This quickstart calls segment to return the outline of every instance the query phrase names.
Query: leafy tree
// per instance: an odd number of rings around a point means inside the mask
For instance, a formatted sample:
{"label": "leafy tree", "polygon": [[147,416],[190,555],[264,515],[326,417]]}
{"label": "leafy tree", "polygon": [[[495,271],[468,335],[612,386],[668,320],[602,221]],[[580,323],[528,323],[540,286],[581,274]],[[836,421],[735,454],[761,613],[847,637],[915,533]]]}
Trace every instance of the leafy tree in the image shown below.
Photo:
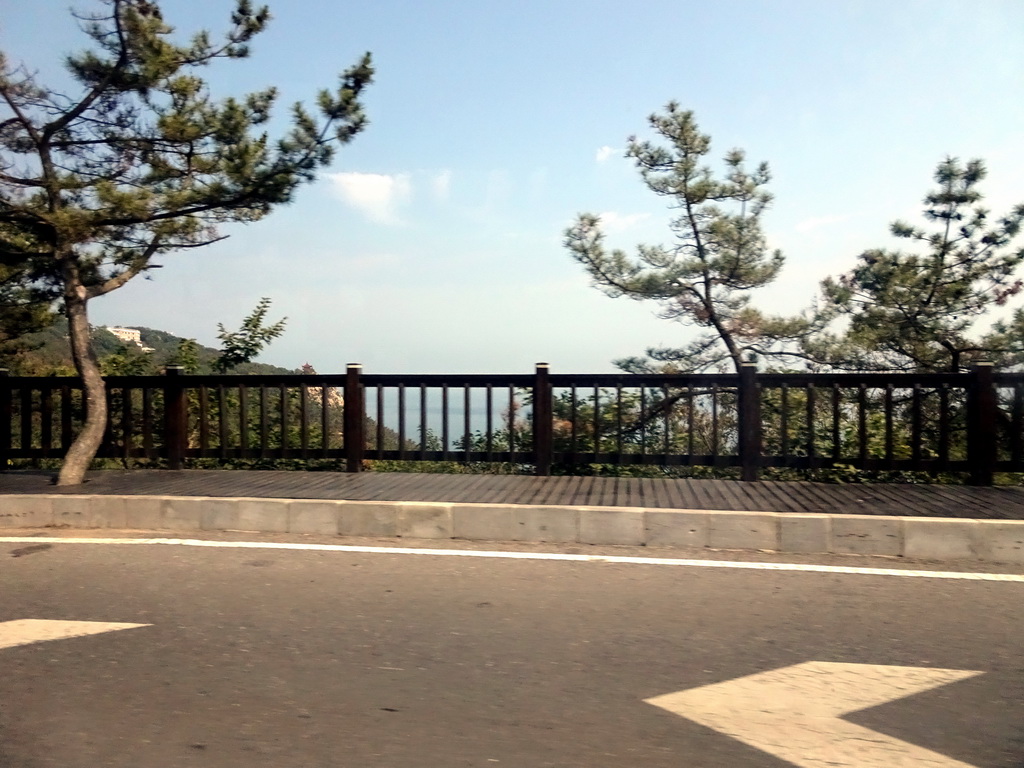
{"label": "leafy tree", "polygon": [[781,252],[769,250],[760,221],[772,198],[764,189],[771,177],[766,163],[751,171],[746,168],[744,151],[735,148],[725,155],[726,174],[717,180],[703,162],[710,149],[710,137],[700,132],[693,114],[671,101],[663,114],[651,114],[649,124],[669,146],[630,138],[626,155],[634,160],[647,187],[680,212],[670,224],[675,241],[672,245],[638,245],[634,258],[619,250],[606,250],[598,216],[583,213],[565,233],[565,244],[574,259],[584,266],[596,286],[610,296],[655,301],[661,305],[660,317],[707,330],[692,342],[682,348],[648,349],[648,361],[638,357],[616,362],[628,371],[652,370],[651,361],[664,364],[663,370],[700,371],[731,363],[737,370],[748,354],[778,355],[782,343],[809,331],[805,320],[766,316],[751,305],[751,292],[774,281],[785,261]]}
{"label": "leafy tree", "polygon": [[168,365],[177,365],[182,367],[187,374],[195,374],[200,372],[199,345],[195,339],[181,339],[168,361]]}
{"label": "leafy tree", "polygon": [[292,199],[297,188],[330,162],[335,144],[348,143],[366,124],[359,97],[374,75],[369,54],[342,74],[336,92],[320,91],[317,117],[298,104],[293,107],[291,131],[274,142],[264,131],[277,93],[273,88],[236,98],[213,100],[197,70],[218,60],[246,58],[251,40],[264,29],[270,17],[266,7],[254,9],[249,0],[237,0],[229,31],[219,43],[202,30],[185,43],[176,42],[157,2],[150,0],[99,0],[103,10],[81,18],[94,49],[66,57],[65,64],[79,91],[72,96],[41,85],[28,69],[12,67],[0,59],[0,264],[30,271],[40,284],[58,289],[69,324],[74,365],[82,378],[88,406],[86,423],[66,456],[58,483],[79,484],[101,441],[106,419],[105,393],[96,356],[89,343],[88,301],[110,292],[157,266],[153,259],[176,249],[199,247],[218,240],[220,223],[256,221]]}
{"label": "leafy tree", "polygon": [[250,362],[269,342],[283,334],[287,318],[282,319],[270,325],[263,325],[271,303],[270,298],[262,297],[252,312],[246,317],[238,331],[228,331],[223,324],[218,324],[218,337],[222,343],[222,351],[220,356],[214,363],[214,369],[220,373],[224,373],[243,363]]}
{"label": "leafy tree", "polygon": [[27,339],[27,335],[37,332],[51,325],[55,318],[50,308],[50,302],[38,298],[25,284],[20,271],[0,264],[0,367],[17,368],[17,360],[33,348],[32,342]]}
{"label": "leafy tree", "polygon": [[987,174],[981,159],[963,163],[952,157],[939,163],[934,178],[939,186],[924,198],[924,218],[937,226],[932,232],[898,220],[889,227],[893,236],[924,248],[920,253],[875,248],[860,255],[852,272],[822,282],[822,318],[842,318],[849,322],[843,333],[827,333],[805,344],[810,358],[833,368],[863,370],[961,371],[978,361],[998,359],[1020,352],[1024,317],[1019,311],[1013,323],[998,323],[988,335],[979,336],[974,326],[984,315],[1021,291],[1022,283],[1014,274],[1024,257],[1024,249],[1012,246],[1024,220],[1024,203],[994,222],[980,202],[983,196],[977,187]]}

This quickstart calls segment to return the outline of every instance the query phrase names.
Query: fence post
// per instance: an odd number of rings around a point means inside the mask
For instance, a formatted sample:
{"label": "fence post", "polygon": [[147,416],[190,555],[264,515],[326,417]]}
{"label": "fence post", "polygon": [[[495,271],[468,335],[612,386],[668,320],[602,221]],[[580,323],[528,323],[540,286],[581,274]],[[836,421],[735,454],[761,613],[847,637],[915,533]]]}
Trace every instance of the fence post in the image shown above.
{"label": "fence post", "polygon": [[533,390],[533,436],[535,459],[535,474],[539,476],[549,476],[551,472],[551,466],[553,453],[553,405],[552,401],[553,393],[549,378],[549,364],[537,362]]}
{"label": "fence post", "polygon": [[761,459],[761,409],[760,392],[756,382],[757,364],[752,362],[740,364],[738,396],[738,450],[741,468],[741,480],[746,481],[757,481]]}
{"label": "fence post", "polygon": [[12,390],[9,379],[9,370],[5,368],[0,368],[0,472],[7,470],[10,459],[13,438],[12,429],[12,404],[11,400]]}
{"label": "fence post", "polygon": [[344,444],[347,472],[362,472],[365,446],[365,416],[364,393],[360,379],[362,367],[359,363],[347,364],[344,392],[343,415],[344,427]]}
{"label": "fence post", "polygon": [[997,397],[993,379],[994,367],[991,362],[980,362],[973,367],[973,378],[969,392],[967,442],[967,455],[969,467],[969,484],[974,485],[993,485],[994,467],[998,455],[997,448]]}
{"label": "fence post", "polygon": [[184,465],[185,454],[188,444],[188,421],[186,392],[183,380],[184,367],[176,365],[165,367],[164,403],[165,413],[165,449],[169,470],[181,470]]}

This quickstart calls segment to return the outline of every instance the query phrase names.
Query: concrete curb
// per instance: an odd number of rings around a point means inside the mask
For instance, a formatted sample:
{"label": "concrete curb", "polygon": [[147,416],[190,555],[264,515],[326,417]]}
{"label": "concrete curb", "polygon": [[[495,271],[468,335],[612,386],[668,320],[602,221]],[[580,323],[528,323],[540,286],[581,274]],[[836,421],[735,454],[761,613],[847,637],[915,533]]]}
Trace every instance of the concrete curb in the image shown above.
{"label": "concrete curb", "polygon": [[1024,564],[1024,521],[725,511],[418,502],[388,502],[159,496],[67,495],[0,495],[0,529],[50,527],[137,529],[160,531],[254,531],[328,535],[661,546],[665,547],[758,550],[787,553],[883,555],[941,561],[962,560]]}

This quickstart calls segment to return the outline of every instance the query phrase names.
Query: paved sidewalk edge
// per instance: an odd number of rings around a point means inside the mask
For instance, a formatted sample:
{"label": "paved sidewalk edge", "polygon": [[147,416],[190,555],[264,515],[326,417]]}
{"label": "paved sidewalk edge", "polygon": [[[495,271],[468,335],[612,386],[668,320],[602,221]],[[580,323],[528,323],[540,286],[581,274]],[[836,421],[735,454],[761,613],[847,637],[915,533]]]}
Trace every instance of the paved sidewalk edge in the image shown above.
{"label": "paved sidewalk edge", "polygon": [[51,527],[131,529],[163,531],[245,531],[352,536],[633,545],[772,551],[786,553],[883,555],[941,561],[964,560],[1024,564],[1024,521],[646,508],[419,502],[396,502],[207,497],[26,494],[0,497],[0,529]]}

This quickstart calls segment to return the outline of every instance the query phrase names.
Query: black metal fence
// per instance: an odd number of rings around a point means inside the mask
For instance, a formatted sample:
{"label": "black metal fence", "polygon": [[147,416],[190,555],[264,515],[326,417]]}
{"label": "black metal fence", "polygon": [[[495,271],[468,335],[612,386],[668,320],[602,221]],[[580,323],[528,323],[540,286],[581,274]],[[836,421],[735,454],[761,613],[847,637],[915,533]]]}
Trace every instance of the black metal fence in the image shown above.
{"label": "black metal fence", "polygon": [[[365,375],[357,364],[338,375],[187,375],[172,367],[163,376],[107,377],[109,420],[99,457],[159,462],[162,467],[181,468],[188,459],[332,460],[358,472],[367,460],[481,462],[512,464],[539,474],[571,473],[587,465],[625,465],[733,467],[744,480],[755,480],[764,467],[965,473],[973,484],[991,484],[994,472],[1024,472],[1024,374],[998,373],[985,364],[968,373],[928,374],[868,373],[758,373],[754,365],[744,366],[740,374],[551,374],[543,363],[530,375]],[[80,380],[69,377],[13,377],[0,370],[0,468],[14,460],[59,459],[76,435],[85,415]]]}

